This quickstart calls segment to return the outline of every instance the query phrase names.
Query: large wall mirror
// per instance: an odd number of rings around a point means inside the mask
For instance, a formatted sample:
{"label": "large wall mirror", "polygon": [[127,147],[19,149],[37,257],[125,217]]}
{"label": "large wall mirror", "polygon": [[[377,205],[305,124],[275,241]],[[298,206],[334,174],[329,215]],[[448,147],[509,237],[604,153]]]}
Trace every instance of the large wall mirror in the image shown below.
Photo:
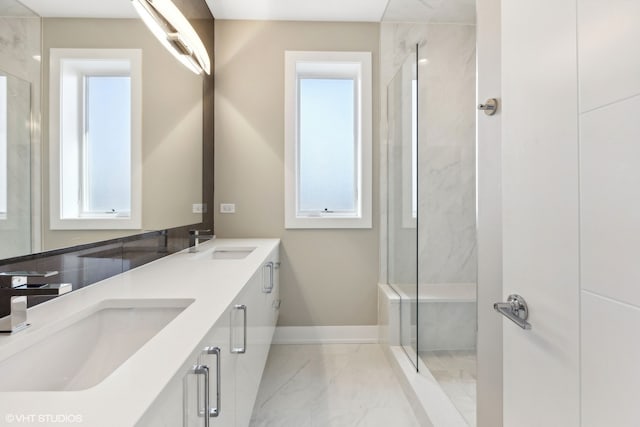
{"label": "large wall mirror", "polygon": [[[189,70],[162,46],[137,15],[131,0],[85,0],[78,2],[63,0],[0,0],[0,260],[13,257],[127,236],[151,230],[160,230],[206,222],[203,213],[212,190],[203,186],[203,157],[211,155],[207,147],[212,144],[212,109],[208,95],[212,89],[212,77]],[[175,4],[188,19],[213,58],[213,19],[204,0],[174,0]],[[131,178],[122,172],[123,135],[138,132],[137,154],[125,161],[139,165]],[[110,216],[113,221],[82,221],[79,225],[59,220],[60,212],[74,206],[86,216]],[[91,78],[76,79],[80,90],[63,95],[57,82],[68,80],[90,69]],[[119,119],[137,111],[139,115],[133,131],[118,124]],[[125,203],[129,198],[139,208],[137,221],[118,221],[133,209]],[[130,94],[140,94],[132,112],[117,104]],[[130,198],[123,185],[137,178],[138,188]],[[117,54],[133,59],[124,67]],[[61,132],[74,126],[80,130]],[[89,188],[98,196],[89,195]]]}

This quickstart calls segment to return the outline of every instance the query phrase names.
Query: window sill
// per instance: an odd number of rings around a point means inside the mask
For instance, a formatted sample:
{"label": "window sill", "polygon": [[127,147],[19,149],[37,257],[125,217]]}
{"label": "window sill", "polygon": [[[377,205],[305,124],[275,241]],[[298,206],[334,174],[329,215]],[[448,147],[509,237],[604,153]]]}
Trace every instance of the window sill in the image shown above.
{"label": "window sill", "polygon": [[301,217],[285,218],[285,229],[372,229],[372,222],[371,217],[353,217],[317,216],[305,216]]}

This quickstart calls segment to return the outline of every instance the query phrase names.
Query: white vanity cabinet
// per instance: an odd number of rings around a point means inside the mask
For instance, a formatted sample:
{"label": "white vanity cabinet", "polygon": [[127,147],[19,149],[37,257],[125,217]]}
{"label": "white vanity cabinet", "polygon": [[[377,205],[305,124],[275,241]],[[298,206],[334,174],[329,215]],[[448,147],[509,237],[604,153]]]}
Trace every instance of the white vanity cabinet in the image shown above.
{"label": "white vanity cabinet", "polygon": [[237,354],[236,365],[236,427],[245,427],[249,425],[251,416],[276,325],[279,303],[275,303],[279,297],[278,277],[275,270],[279,265],[278,252],[274,251],[263,265],[254,275],[249,284],[238,298],[238,303],[247,306],[247,343],[246,352]]}
{"label": "white vanity cabinet", "polygon": [[[248,427],[277,321],[279,305],[279,256],[277,246],[256,270],[233,301],[215,322],[198,347],[193,350],[190,357],[136,425],[147,427],[181,427],[221,426]],[[217,415],[205,418],[205,402],[208,397],[210,409],[217,409]],[[204,390],[205,376],[208,376],[209,392],[207,396]],[[220,374],[218,378],[218,365]]]}
{"label": "white vanity cabinet", "polygon": [[[230,427],[235,426],[235,404],[236,358],[230,353],[231,327],[231,309],[228,308],[217,321],[170,382],[136,425],[147,427],[200,427],[208,425]],[[217,413],[217,416],[209,416],[205,425],[205,398],[209,403],[209,408]],[[204,369],[205,365],[208,371],[209,394],[205,396],[205,384]],[[218,365],[220,376],[218,378]]]}

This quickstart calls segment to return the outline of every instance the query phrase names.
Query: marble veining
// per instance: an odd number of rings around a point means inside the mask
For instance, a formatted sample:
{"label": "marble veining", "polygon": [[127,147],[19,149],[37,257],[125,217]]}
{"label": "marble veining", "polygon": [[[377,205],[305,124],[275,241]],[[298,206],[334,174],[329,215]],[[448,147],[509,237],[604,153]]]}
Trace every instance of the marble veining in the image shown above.
{"label": "marble veining", "polygon": [[379,344],[328,344],[324,345],[272,345],[251,420],[251,426],[289,426],[293,427],[322,426],[348,427],[353,426],[372,427],[393,425],[407,427],[419,425],[398,381]]}
{"label": "marble veining", "polygon": [[[388,95],[393,98],[381,103],[389,136],[387,150],[383,156],[388,166],[389,208],[386,212],[389,225],[389,234],[386,239],[389,249],[388,279],[390,283],[416,283],[415,259],[417,245],[419,269],[418,283],[454,283],[476,282],[475,165],[475,25],[431,24],[393,24],[383,23],[381,29],[381,79],[384,85],[383,98]],[[406,221],[399,222],[396,217],[407,215],[398,212],[404,187],[411,183],[402,174],[411,173],[405,158],[408,147],[406,125],[403,121],[409,107],[403,99],[407,97],[405,85],[413,76],[405,70],[415,52],[415,45],[419,45],[418,82],[419,141],[418,146],[418,209],[418,241],[416,246],[415,227],[407,227]],[[401,84],[393,77],[403,72]]]}
{"label": "marble veining", "polygon": [[421,265],[419,283],[460,282],[474,282],[476,278],[475,199],[475,27],[458,25],[428,25],[426,32],[426,40],[420,49],[420,57],[425,60],[419,64],[418,76],[420,84],[418,89],[419,115],[419,153],[418,157],[419,201],[419,258]]}

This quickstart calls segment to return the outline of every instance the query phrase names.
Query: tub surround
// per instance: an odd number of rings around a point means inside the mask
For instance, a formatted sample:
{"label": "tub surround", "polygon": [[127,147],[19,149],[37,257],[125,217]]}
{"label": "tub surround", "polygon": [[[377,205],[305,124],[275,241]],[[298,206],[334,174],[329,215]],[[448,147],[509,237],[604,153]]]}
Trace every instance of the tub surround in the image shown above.
{"label": "tub surround", "polygon": [[[201,244],[199,253],[183,251],[107,279],[67,295],[31,308],[29,312],[30,328],[14,335],[0,337],[0,361],[30,346],[34,345],[69,324],[78,313],[90,311],[104,300],[194,300],[188,306],[110,375],[93,387],[76,391],[0,392],[0,410],[3,414],[15,416],[33,414],[54,416],[59,415],[80,417],[83,424],[94,426],[135,425],[189,358],[213,325],[268,257],[279,245],[278,239],[221,239]],[[221,260],[212,259],[212,251],[226,246],[256,247],[245,259]],[[103,411],[108,402],[118,402],[117,411]],[[122,395],[126,392],[130,399],[123,400]]]}

